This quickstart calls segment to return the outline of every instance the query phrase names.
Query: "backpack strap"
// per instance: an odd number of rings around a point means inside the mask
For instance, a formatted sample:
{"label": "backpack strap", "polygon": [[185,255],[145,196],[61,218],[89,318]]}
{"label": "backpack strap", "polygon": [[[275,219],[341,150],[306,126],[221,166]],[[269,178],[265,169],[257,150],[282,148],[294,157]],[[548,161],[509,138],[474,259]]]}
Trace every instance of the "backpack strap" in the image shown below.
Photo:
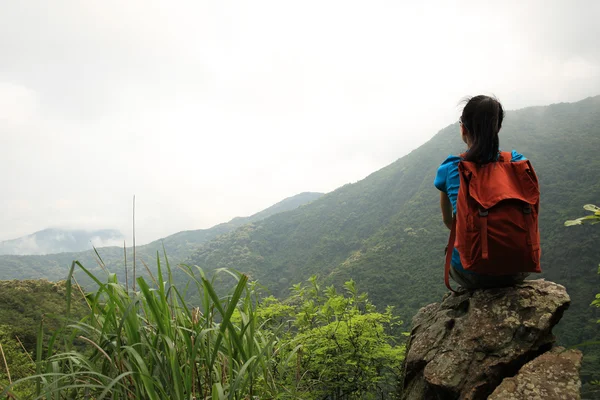
{"label": "backpack strap", "polygon": [[482,258],[484,260],[489,260],[488,237],[488,210],[481,207],[479,208],[480,226],[480,236],[481,240]]}
{"label": "backpack strap", "polygon": [[458,293],[450,287],[449,275],[452,256],[454,249],[454,244],[456,236],[456,217],[454,216],[450,235],[447,247],[446,248],[445,264],[444,271],[444,278],[445,284],[448,289],[454,293]]}

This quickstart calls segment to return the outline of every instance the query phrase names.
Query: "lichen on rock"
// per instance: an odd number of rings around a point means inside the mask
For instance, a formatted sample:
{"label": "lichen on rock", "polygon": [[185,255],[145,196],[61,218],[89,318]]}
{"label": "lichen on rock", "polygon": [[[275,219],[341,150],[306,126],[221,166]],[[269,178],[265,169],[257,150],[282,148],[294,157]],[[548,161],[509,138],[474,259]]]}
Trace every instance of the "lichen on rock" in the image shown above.
{"label": "lichen on rock", "polygon": [[469,400],[486,399],[505,378],[514,376],[528,362],[551,350],[555,341],[551,331],[570,304],[570,299],[564,287],[552,282],[541,280],[526,281],[514,287],[469,291],[446,295],[441,303],[431,304],[421,309],[413,319],[413,326],[406,355],[403,387],[404,399],[464,399]]}
{"label": "lichen on rock", "polygon": [[576,400],[580,399],[579,393],[581,386],[579,371],[581,367],[582,353],[577,350],[566,350],[560,347],[556,347],[549,352],[545,353],[526,364],[521,368],[516,376],[505,378],[488,399],[493,400],[519,400],[523,399],[540,400]]}

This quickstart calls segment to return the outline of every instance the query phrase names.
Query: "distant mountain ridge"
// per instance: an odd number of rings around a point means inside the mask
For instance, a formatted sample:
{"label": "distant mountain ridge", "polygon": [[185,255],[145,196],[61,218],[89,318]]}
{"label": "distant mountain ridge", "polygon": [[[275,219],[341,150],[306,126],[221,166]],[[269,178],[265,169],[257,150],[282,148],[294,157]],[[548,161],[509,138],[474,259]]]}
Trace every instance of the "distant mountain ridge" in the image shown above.
{"label": "distant mountain ridge", "polygon": [[[222,234],[229,232],[248,223],[255,222],[281,212],[289,211],[309,203],[321,197],[323,193],[305,192],[285,199],[268,208],[248,217],[237,217],[228,222],[217,225],[211,228],[179,232],[148,244],[136,247],[136,258],[141,273],[145,273],[144,262],[152,268],[157,266],[155,261],[157,252],[163,255],[163,246],[171,262],[176,263],[185,259],[196,250],[201,243],[215,238]],[[19,279],[36,279],[43,278],[54,281],[66,278],[69,269],[73,260],[78,260],[87,268],[99,272],[98,260],[93,250],[68,252],[44,255],[0,255],[0,280]],[[122,248],[123,240],[121,239],[117,246],[107,247],[101,247],[97,249],[106,267],[109,271],[117,273],[120,278],[124,278],[125,257],[129,268],[131,268],[133,251],[132,247]]]}
{"label": "distant mountain ridge", "polygon": [[18,238],[0,242],[0,255],[41,255],[57,253],[82,251],[90,249],[94,246],[98,247],[113,246],[123,242],[124,237],[120,231],[112,229],[90,230],[79,230],[67,229],[49,228]]}
{"label": "distant mountain ridge", "polygon": [[[178,256],[182,246],[186,244],[199,244],[211,239],[219,235],[230,231],[249,223],[256,222],[282,212],[296,209],[304,205],[308,204],[324,195],[323,193],[311,192],[304,192],[297,195],[286,198],[271,206],[248,217],[236,217],[228,222],[219,224],[208,229],[182,231],[161,239],[152,242],[147,245],[138,247],[142,250],[147,246],[162,250],[163,244],[168,255]],[[184,258],[192,253],[186,254]]]}

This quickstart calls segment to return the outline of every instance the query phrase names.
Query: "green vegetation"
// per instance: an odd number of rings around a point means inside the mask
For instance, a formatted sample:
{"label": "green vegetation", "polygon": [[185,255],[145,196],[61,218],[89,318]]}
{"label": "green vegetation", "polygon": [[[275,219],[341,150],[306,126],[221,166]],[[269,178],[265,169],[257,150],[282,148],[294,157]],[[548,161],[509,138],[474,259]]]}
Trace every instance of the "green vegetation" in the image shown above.
{"label": "green vegetation", "polygon": [[592,212],[592,214],[572,220],[565,221],[565,226],[583,225],[584,222],[589,223],[592,225],[600,223],[600,207],[592,204],[588,204],[583,207],[583,209]]}
{"label": "green vegetation", "polygon": [[[0,390],[6,387],[14,381],[28,377],[35,373],[35,364],[29,352],[23,348],[17,337],[9,334],[4,325],[0,325]],[[16,396],[26,398],[34,394],[34,382],[29,381],[17,386],[14,390]]]}
{"label": "green vegetation", "polygon": [[[0,387],[6,386],[10,381],[14,381],[30,375],[35,371],[35,365],[32,360],[36,345],[40,325],[43,324],[47,333],[46,339],[64,325],[67,308],[66,297],[67,289],[65,281],[57,282],[51,282],[44,280],[32,280],[14,281],[0,281],[0,345],[3,349],[7,364],[10,368],[10,379],[3,359],[0,353]],[[83,302],[81,292],[73,293],[73,300],[71,304],[71,313],[75,316],[83,316],[88,310],[87,305]],[[31,392],[33,385],[29,383],[18,388],[16,393],[22,396]]]}
{"label": "green vegetation", "polygon": [[[285,360],[287,364],[295,366],[293,373],[288,375],[280,374],[279,378],[287,389],[291,387],[305,399],[345,399],[354,398],[359,399],[394,398],[400,377],[405,348],[403,344],[397,344],[392,335],[393,328],[401,323],[393,315],[390,307],[383,313],[378,313],[365,294],[359,294],[353,281],[346,282],[344,286],[345,294],[338,293],[333,286],[322,288],[314,275],[307,285],[293,285],[291,296],[282,302],[271,296],[265,299],[259,309],[260,319],[274,328],[279,327],[280,334],[277,358],[278,362]],[[289,329],[281,329],[287,325]]]}
{"label": "green vegetation", "polygon": [[[29,355],[6,346],[8,369],[0,382],[4,389],[0,396],[10,395],[16,398],[57,399],[68,398],[223,399],[270,398],[287,399],[350,399],[391,398],[396,388],[405,347],[393,344],[389,333],[395,321],[389,308],[384,314],[377,313],[364,294],[358,294],[353,282],[346,283],[347,296],[338,294],[330,286],[322,292],[316,278],[311,279],[309,288],[296,284],[294,296],[284,302],[269,298],[262,301],[246,275],[220,270],[217,274],[227,273],[235,278],[236,284],[230,295],[221,298],[201,270],[189,267],[183,268],[203,300],[198,307],[189,307],[184,300],[185,294],[173,284],[171,267],[165,256],[165,272],[159,258],[156,276],[151,275],[152,285],[142,276],[137,279],[139,291],[135,292],[120,284],[115,274],[110,274],[105,284],[78,262],[74,262],[65,287],[66,314],[69,318],[77,291],[70,281],[76,265],[95,282],[97,290],[84,295],[90,312],[79,321],[63,325],[48,337],[38,333],[34,364]],[[9,386],[8,372],[13,376]]]}
{"label": "green vegetation", "polygon": [[[600,394],[600,372],[594,367],[588,367],[591,366],[597,366],[600,359],[600,348],[596,346],[600,345],[600,341],[596,341],[589,343],[584,343],[581,345],[595,345],[585,355],[585,362],[582,374],[586,379],[584,382],[582,390],[582,395]],[[584,223],[588,223],[592,225],[600,223],[600,208],[591,204],[587,204],[583,208],[588,211],[592,212],[592,214],[572,220],[565,221],[565,226],[570,226],[583,225]],[[591,305],[600,308],[600,292],[595,298]],[[598,272],[600,275],[600,264],[599,266]],[[596,322],[600,324],[600,319]]]}
{"label": "green vegetation", "polygon": [[[14,280],[12,281],[0,281],[0,327],[8,336],[18,337],[28,351],[34,350],[37,336],[38,327],[43,320],[49,330],[57,330],[62,324],[62,319],[66,311],[65,297],[66,293],[66,285],[64,281],[54,282],[43,280],[26,280],[20,281]],[[73,307],[74,314],[80,316],[85,312],[87,307],[82,302],[74,302]]]}

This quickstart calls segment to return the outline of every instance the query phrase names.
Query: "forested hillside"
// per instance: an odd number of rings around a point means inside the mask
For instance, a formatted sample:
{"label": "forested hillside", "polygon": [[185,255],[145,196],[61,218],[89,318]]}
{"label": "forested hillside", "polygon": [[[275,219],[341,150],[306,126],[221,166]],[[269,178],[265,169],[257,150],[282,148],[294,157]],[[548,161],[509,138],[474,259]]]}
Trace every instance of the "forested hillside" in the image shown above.
{"label": "forested hillside", "polygon": [[[276,295],[284,295],[292,283],[301,281],[315,273],[338,285],[352,277],[378,306],[393,305],[404,320],[408,321],[418,308],[439,299],[445,291],[442,278],[442,260],[448,232],[442,223],[439,207],[439,195],[433,184],[436,169],[448,154],[457,154],[465,148],[459,137],[458,125],[454,124],[444,129],[428,142],[408,155],[357,183],[344,186],[305,207],[277,215],[243,227],[206,243],[190,257],[189,262],[208,270],[222,267],[235,268],[248,273]],[[600,96],[573,103],[529,108],[508,112],[501,133],[501,147],[506,150],[515,149],[530,159],[539,176],[542,194],[540,219],[543,251],[543,277],[565,285],[573,300],[571,308],[562,321],[559,336],[564,343],[572,344],[591,339],[597,331],[597,310],[588,306],[600,288],[600,278],[597,273],[600,250],[591,236],[590,228],[566,229],[562,222],[580,214],[582,204],[598,202],[600,198],[600,157]]]}
{"label": "forested hillside", "polygon": [[[163,246],[170,258],[174,262],[181,261],[190,255],[202,243],[212,239],[223,233],[229,232],[247,223],[260,220],[281,212],[295,209],[321,197],[321,193],[306,192],[285,199],[272,206],[249,217],[237,217],[226,223],[220,224],[208,229],[203,229],[180,232],[136,248],[136,258],[139,268],[139,273],[145,274],[145,269],[141,262],[146,262],[154,271],[156,267],[156,251],[163,253]],[[78,260],[93,271],[100,273],[96,255],[92,249],[87,251],[53,254],[41,256],[22,256],[6,255],[0,256],[0,279],[4,280],[13,279],[34,279],[43,278],[51,280],[65,279],[73,260]],[[124,281],[124,270],[125,256],[123,247],[107,247],[97,249],[108,270],[116,273]],[[127,247],[126,253],[130,269],[133,255],[133,247]],[[85,276],[81,275],[82,282],[85,282]]]}
{"label": "forested hillside", "polygon": [[[0,345],[2,352],[0,359],[0,391],[6,386],[9,380],[6,369],[8,365],[12,381],[32,375],[36,370],[33,360],[35,356],[36,342],[41,325],[44,330],[46,340],[67,323],[65,319],[67,307],[66,296],[67,291],[65,281],[53,282],[39,280],[4,281],[0,280]],[[83,297],[83,293],[76,289],[73,293],[70,311],[70,317],[76,321],[90,311]],[[31,394],[34,386],[34,382],[30,382],[24,386],[25,393]],[[22,398],[31,398],[30,395]]]}

